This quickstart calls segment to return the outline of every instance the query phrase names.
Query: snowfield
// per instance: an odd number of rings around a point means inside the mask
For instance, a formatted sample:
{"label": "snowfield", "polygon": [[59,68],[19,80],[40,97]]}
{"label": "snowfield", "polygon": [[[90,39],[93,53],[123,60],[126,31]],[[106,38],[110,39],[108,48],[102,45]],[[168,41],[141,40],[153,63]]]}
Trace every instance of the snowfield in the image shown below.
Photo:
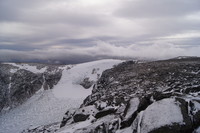
{"label": "snowfield", "polygon": [[63,73],[62,78],[53,90],[54,95],[58,98],[66,98],[64,97],[71,98],[84,98],[89,95],[91,94],[92,87],[88,89],[83,89],[83,88],[80,84],[85,78],[89,78],[90,81],[97,81],[103,71],[107,69],[112,67],[113,65],[118,64],[122,62],[121,60],[113,60],[109,59],[107,60],[103,60],[86,63],[81,64],[73,66],[71,69],[64,69],[62,75]]}
{"label": "snowfield", "polygon": [[[58,83],[52,90],[45,90],[42,88],[34,95],[31,98],[21,105],[15,108],[4,114],[0,115],[0,133],[18,133],[27,128],[32,127],[48,124],[61,121],[64,114],[69,108],[75,108],[79,107],[85,97],[91,94],[92,86],[88,89],[83,88],[80,84],[85,78],[89,78],[90,81],[96,82],[104,70],[111,68],[114,65],[118,64],[122,62],[121,60],[113,60],[109,59],[107,60],[102,60],[74,65],[67,65],[59,68],[63,69],[62,76],[61,80]],[[47,67],[41,68],[43,69],[38,70],[36,66],[25,65],[12,63],[8,63],[14,66],[18,67],[18,69],[23,69],[36,73],[41,73],[45,71]],[[11,69],[11,72],[14,73],[17,69]]]}
{"label": "snowfield", "polygon": [[25,103],[20,106],[1,116],[0,117],[0,133],[18,133],[25,129],[30,127],[31,125],[34,126],[44,125],[49,124],[53,122],[57,122],[61,121],[62,117],[62,116],[66,111],[67,109],[72,108],[79,107],[79,106],[82,101],[82,99],[70,99],[72,98],[61,99],[55,98],[52,92],[52,90],[46,90],[48,91],[43,91],[39,92],[32,97]]}

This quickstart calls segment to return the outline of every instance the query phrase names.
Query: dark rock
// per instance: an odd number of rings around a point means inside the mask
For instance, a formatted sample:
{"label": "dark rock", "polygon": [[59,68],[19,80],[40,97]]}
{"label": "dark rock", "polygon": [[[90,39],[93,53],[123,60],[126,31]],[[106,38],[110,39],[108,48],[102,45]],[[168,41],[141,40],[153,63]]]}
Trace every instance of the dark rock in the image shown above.
{"label": "dark rock", "polygon": [[108,129],[108,133],[114,133],[118,130],[120,125],[119,124],[119,119],[116,119],[112,120],[110,123],[109,121]]}
{"label": "dark rock", "polygon": [[48,71],[44,73],[45,83],[46,86],[49,86],[45,89],[52,89],[54,85],[56,85],[58,82],[58,80],[59,82],[62,76],[62,70],[57,70],[55,73],[49,72]]}
{"label": "dark rock", "polygon": [[15,105],[15,106],[22,103],[33,95],[37,91],[41,88],[44,80],[43,79],[42,74],[37,74],[30,72],[26,70],[19,70],[12,76],[11,83],[12,83],[10,89],[10,97],[11,103]]}
{"label": "dark rock", "polygon": [[95,128],[93,133],[106,133],[107,131],[106,125],[103,123],[100,125],[99,125]]}
{"label": "dark rock", "polygon": [[90,81],[89,78],[84,78],[84,80],[79,84],[82,86],[86,89],[89,89],[94,83],[94,81]]}
{"label": "dark rock", "polygon": [[74,114],[75,114],[75,110],[73,109],[68,110],[65,114],[65,115],[62,120],[60,126],[60,128],[64,126],[72,119]]}
{"label": "dark rock", "polygon": [[179,104],[181,111],[184,121],[185,124],[184,125],[182,128],[183,129],[186,131],[188,130],[191,131],[192,125],[192,121],[189,115],[191,113],[187,111],[189,110],[188,107],[189,107],[188,102],[187,103],[184,99],[180,98],[176,98],[177,101],[180,102],[180,106]]}
{"label": "dark rock", "polygon": [[193,93],[200,92],[200,86],[195,86],[197,87],[190,87],[185,89],[185,93],[189,94],[187,93]]}
{"label": "dark rock", "polygon": [[200,126],[200,110],[199,109],[200,105],[200,101],[196,100],[192,100],[194,101],[190,101],[191,113],[192,114],[193,126],[196,128]]}
{"label": "dark rock", "polygon": [[116,112],[116,109],[114,108],[109,108],[105,109],[101,111],[100,110],[97,114],[96,112],[95,118],[99,119],[100,118],[110,114],[112,114]]}
{"label": "dark rock", "polygon": [[165,98],[169,98],[174,95],[171,93],[164,93],[156,91],[154,92],[153,93],[153,99],[157,101],[161,100]]}
{"label": "dark rock", "polygon": [[90,115],[80,114],[75,114],[73,117],[74,122],[76,122],[85,121],[89,116]]}
{"label": "dark rock", "polygon": [[138,111],[140,112],[140,111],[144,110],[152,103],[150,99],[151,97],[151,95],[147,95],[143,96],[140,100],[140,103],[138,107]]}

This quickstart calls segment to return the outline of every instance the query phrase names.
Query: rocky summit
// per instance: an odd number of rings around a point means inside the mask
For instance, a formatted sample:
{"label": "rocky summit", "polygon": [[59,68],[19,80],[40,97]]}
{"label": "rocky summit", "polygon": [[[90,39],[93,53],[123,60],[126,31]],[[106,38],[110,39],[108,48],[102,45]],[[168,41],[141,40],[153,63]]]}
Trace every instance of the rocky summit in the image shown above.
{"label": "rocky summit", "polygon": [[168,60],[154,61],[148,62],[130,61],[124,62],[110,69],[104,71],[97,83],[93,85],[92,94],[86,98],[80,108],[74,109],[69,109],[58,127],[58,123],[37,127],[33,129],[24,130],[24,132],[46,132],[71,133],[199,133],[200,131],[200,58],[192,57],[187,58],[176,58]]}

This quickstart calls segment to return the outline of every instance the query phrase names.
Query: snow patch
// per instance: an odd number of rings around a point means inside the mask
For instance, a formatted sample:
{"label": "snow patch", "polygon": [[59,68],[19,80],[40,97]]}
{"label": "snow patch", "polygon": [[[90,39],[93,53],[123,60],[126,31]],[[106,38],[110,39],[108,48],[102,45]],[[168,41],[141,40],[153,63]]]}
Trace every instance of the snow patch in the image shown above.
{"label": "snow patch", "polygon": [[200,126],[193,132],[194,133],[200,133]]}
{"label": "snow patch", "polygon": [[14,73],[17,72],[18,69],[10,69],[10,73]]}

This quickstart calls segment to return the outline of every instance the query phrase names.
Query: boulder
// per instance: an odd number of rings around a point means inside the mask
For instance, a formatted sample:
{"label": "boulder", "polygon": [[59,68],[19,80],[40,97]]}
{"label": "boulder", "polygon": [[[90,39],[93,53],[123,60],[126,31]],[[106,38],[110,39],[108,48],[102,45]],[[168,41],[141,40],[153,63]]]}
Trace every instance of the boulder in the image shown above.
{"label": "boulder", "polygon": [[112,114],[116,112],[116,109],[114,108],[105,108],[105,109],[100,111],[96,113],[95,118],[97,118],[98,119],[107,115]]}
{"label": "boulder", "polygon": [[75,114],[73,117],[74,122],[79,122],[84,121],[89,117],[89,113],[88,115],[82,114]]}
{"label": "boulder", "polygon": [[191,132],[192,130],[192,123],[189,118],[187,111],[187,105],[185,101],[181,99],[168,98],[155,102],[146,108],[140,115],[133,123],[134,125],[132,126],[136,128],[134,130],[135,132],[150,133],[181,133]]}

